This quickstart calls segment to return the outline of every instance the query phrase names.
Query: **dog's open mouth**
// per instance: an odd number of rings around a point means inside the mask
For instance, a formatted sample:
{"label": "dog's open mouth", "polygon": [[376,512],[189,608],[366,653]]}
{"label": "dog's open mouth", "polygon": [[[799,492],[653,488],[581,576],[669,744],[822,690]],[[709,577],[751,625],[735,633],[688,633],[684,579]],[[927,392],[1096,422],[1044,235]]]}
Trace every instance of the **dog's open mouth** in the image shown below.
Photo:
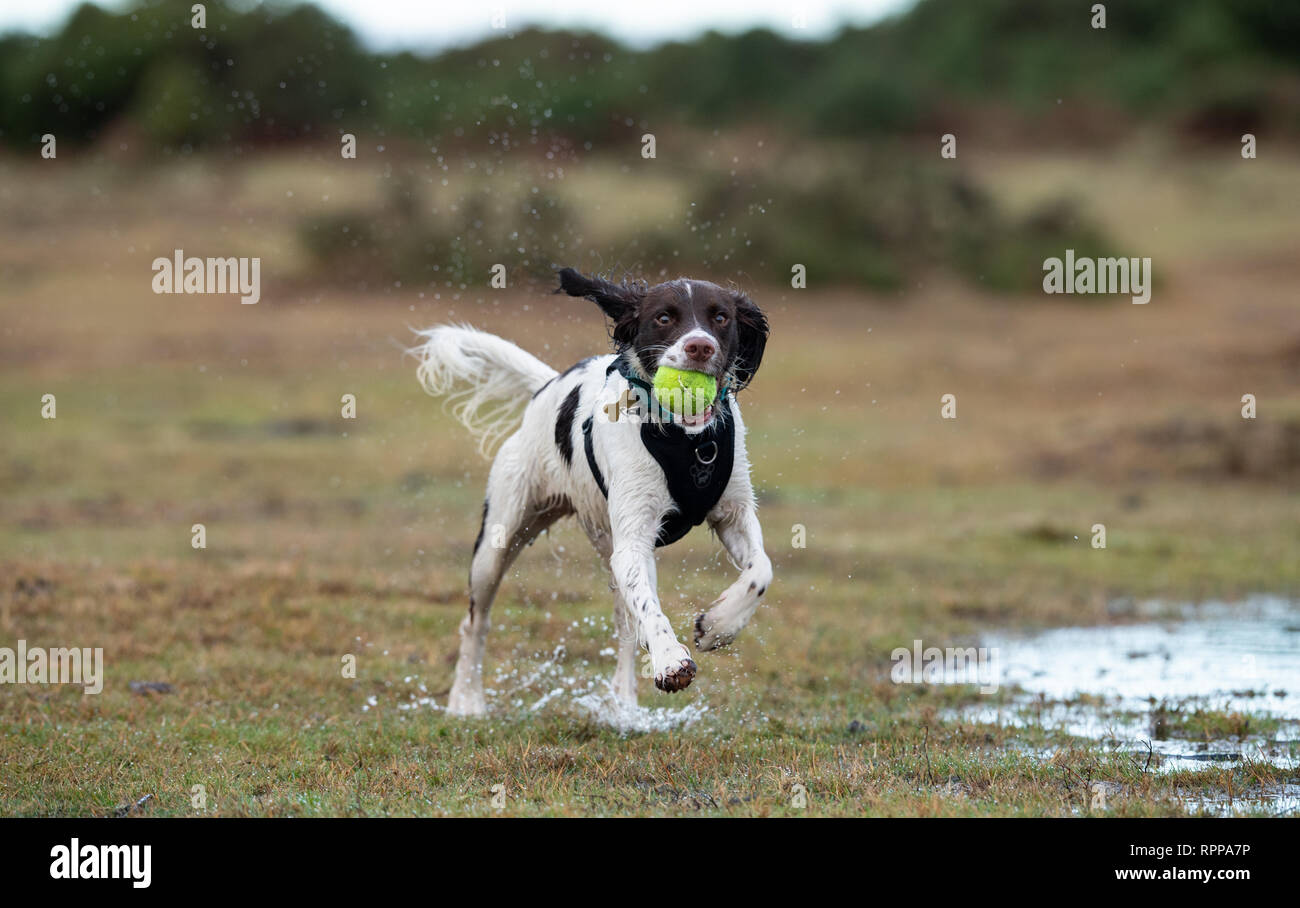
{"label": "dog's open mouth", "polygon": [[713,404],[706,406],[702,413],[692,416],[688,416],[684,415],[679,417],[683,425],[693,427],[702,426],[706,425],[712,420],[714,411]]}

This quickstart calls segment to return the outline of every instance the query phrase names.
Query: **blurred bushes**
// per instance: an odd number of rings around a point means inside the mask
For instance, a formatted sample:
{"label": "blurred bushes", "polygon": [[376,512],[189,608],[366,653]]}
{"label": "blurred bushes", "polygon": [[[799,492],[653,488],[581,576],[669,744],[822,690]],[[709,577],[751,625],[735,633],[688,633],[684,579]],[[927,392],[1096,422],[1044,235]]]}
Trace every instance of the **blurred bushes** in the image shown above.
{"label": "blurred bushes", "polygon": [[920,164],[906,146],[864,158],[824,143],[804,153],[789,151],[721,166],[698,163],[662,181],[674,198],[653,212],[628,204],[612,222],[596,222],[597,213],[577,200],[601,191],[578,178],[548,184],[540,169],[533,180],[495,181],[487,174],[456,181],[456,189],[440,189],[413,170],[394,171],[386,195],[370,207],[307,217],[300,226],[300,238],[315,260],[314,273],[366,288],[373,282],[421,287],[455,287],[482,283],[495,263],[509,263],[513,282],[527,276],[549,281],[551,267],[576,262],[628,268],[647,276],[673,276],[698,267],[714,274],[742,274],[765,283],[788,282],[793,264],[803,264],[816,284],[858,284],[882,290],[899,289],[908,276],[941,264],[994,291],[1034,290],[1040,285],[1043,260],[1072,247],[1087,255],[1110,255],[1103,237],[1078,217],[1072,205],[1060,200],[1020,221],[1005,216],[984,192],[939,163]]}
{"label": "blurred bushes", "polygon": [[532,250],[561,250],[567,245],[578,223],[569,207],[551,192],[520,190],[516,193],[483,190],[467,192],[452,203],[436,201],[408,171],[392,176],[385,201],[376,208],[347,210],[308,217],[299,226],[300,240],[317,263],[315,272],[364,288],[373,282],[417,286],[442,286],[484,281],[494,263],[508,263],[511,267],[537,273],[550,269],[550,262],[533,260]]}

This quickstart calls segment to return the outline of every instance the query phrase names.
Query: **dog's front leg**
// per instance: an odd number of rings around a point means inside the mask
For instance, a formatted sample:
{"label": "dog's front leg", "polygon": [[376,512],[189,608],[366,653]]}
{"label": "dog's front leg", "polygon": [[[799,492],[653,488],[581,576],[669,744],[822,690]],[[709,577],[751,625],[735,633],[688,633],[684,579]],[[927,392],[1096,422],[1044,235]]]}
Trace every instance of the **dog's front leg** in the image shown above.
{"label": "dog's front leg", "polygon": [[710,523],[741,573],[738,578],[695,622],[695,645],[701,651],[713,650],[732,642],[749,620],[761,602],[773,577],[772,565],[763,548],[762,533],[754,505],[748,501],[719,509],[720,513]]}
{"label": "dog's front leg", "polygon": [[611,560],[611,570],[626,604],[641,626],[641,635],[649,650],[654,668],[656,687],[667,692],[675,692],[689,685],[697,670],[688,649],[678,641],[667,618],[663,613],[656,592],[656,578],[652,543],[648,545],[626,543],[622,545],[616,540]]}
{"label": "dog's front leg", "polygon": [[611,495],[611,505],[614,527],[613,549],[610,561],[612,575],[625,604],[640,627],[640,636],[650,652],[654,670],[656,687],[667,692],[675,692],[688,686],[696,673],[697,667],[688,649],[677,640],[670,623],[662,611],[657,594],[654,554],[654,541],[658,526],[658,515],[642,509],[638,516],[616,507]]}

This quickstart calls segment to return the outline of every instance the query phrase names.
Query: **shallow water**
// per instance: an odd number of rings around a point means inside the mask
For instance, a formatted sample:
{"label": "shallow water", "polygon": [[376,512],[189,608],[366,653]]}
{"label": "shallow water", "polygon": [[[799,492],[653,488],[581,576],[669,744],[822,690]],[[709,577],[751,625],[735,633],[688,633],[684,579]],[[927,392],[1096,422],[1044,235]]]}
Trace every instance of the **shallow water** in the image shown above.
{"label": "shallow water", "polygon": [[1190,812],[1226,816],[1263,812],[1276,816],[1291,816],[1300,813],[1300,785],[1284,784],[1273,789],[1253,791],[1231,798],[1225,795],[1189,795],[1181,799]]}
{"label": "shallow water", "polygon": [[[1113,752],[1127,753],[1151,771],[1164,772],[1233,766],[1246,759],[1284,769],[1300,767],[1300,604],[1269,596],[1255,596],[1237,604],[1213,603],[1173,610],[1178,617],[1132,625],[1057,629],[1034,634],[996,633],[982,638],[979,646],[997,649],[995,671],[1000,683],[1023,691],[1009,704],[970,707],[959,711],[967,720],[1018,727],[1039,726],[1094,740]],[[1185,715],[1201,709],[1234,712],[1283,721],[1279,730],[1215,740],[1165,736],[1154,728],[1156,710]],[[1179,798],[1190,812],[1229,815],[1254,811],[1286,816],[1300,812],[1300,785],[1284,784],[1237,794],[1190,792]],[[1037,755],[1050,759],[1052,750]]]}
{"label": "shallow water", "polygon": [[1063,628],[1032,635],[990,634],[979,645],[998,649],[997,665],[1001,683],[1017,685],[1027,692],[1056,700],[1070,700],[1081,694],[1105,697],[1121,709],[1145,710],[1152,700],[1179,703],[1193,702],[1202,707],[1300,719],[1300,606],[1277,597],[1255,596],[1235,605],[1211,604],[1183,608],[1182,619],[1121,626]]}

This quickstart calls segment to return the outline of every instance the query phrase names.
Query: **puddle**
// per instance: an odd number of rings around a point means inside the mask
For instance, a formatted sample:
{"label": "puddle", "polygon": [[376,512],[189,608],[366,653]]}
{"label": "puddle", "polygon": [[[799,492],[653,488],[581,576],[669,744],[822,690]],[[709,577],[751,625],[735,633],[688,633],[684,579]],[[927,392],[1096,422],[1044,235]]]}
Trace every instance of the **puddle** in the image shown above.
{"label": "puddle", "polygon": [[[1279,597],[1257,596],[1236,604],[1214,603],[1172,610],[1174,617],[1131,625],[1056,629],[1030,635],[1003,633],[986,635],[978,645],[997,650],[995,669],[1000,684],[1021,691],[1008,703],[972,706],[955,711],[964,720],[1020,728],[1039,727],[1098,742],[1106,751],[1130,755],[1144,770],[1163,772],[1235,767],[1247,760],[1289,771],[1300,767],[1300,606]],[[1214,791],[1180,792],[1179,798],[1190,812],[1223,815],[1257,812],[1279,815],[1300,814],[1300,784],[1286,783],[1247,791],[1234,798]],[[1036,755],[1049,760],[1056,751],[1050,748]]]}
{"label": "puddle", "polygon": [[1194,703],[1204,708],[1300,719],[1300,608],[1280,598],[1259,596],[1235,605],[1213,604],[1184,608],[1182,619],[1134,625],[1055,629],[1031,636],[1000,634],[986,636],[979,645],[998,648],[1000,681],[1052,700],[1071,700],[1082,694],[1106,698],[1122,710],[1148,710],[1152,700],[1181,704]]}
{"label": "puddle", "polygon": [[[1246,760],[1270,765],[1285,770],[1300,768],[1300,721],[1287,721],[1267,734],[1247,734],[1241,737],[1203,739],[1179,737],[1156,738],[1152,733],[1151,716],[1111,715],[1105,703],[1074,704],[1021,701],[1012,705],[999,707],[969,707],[953,713],[968,721],[1018,728],[1034,726],[1096,741],[1107,751],[1128,754],[1145,770],[1167,772],[1231,766]],[[1050,758],[1055,751],[1050,748],[1037,754],[1044,759]]]}
{"label": "puddle", "polygon": [[1224,816],[1265,813],[1271,816],[1291,816],[1300,815],[1300,784],[1283,784],[1274,788],[1249,791],[1240,796],[1230,798],[1226,795],[1185,795],[1180,798],[1190,813]]}

